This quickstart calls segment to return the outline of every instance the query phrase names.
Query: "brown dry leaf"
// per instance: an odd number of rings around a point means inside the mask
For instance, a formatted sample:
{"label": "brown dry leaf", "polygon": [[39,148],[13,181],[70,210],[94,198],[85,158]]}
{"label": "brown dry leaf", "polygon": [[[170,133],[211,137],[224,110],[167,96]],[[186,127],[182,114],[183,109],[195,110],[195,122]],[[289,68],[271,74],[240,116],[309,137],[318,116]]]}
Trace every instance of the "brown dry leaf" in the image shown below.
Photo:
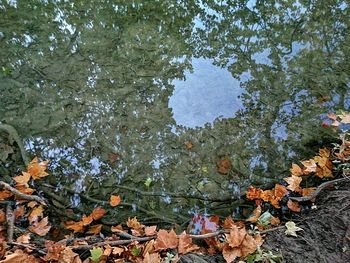
{"label": "brown dry leaf", "polygon": [[261,246],[263,242],[262,236],[258,235],[254,237],[250,235],[246,235],[241,245],[241,252],[243,257],[245,257],[255,252],[257,248]]}
{"label": "brown dry leaf", "polygon": [[66,229],[71,230],[73,230],[75,234],[75,232],[83,232],[84,230],[84,225],[82,221],[77,221],[79,222],[73,221],[69,220],[71,221],[66,221],[64,224]]}
{"label": "brown dry leaf", "polygon": [[17,263],[21,262],[30,263],[38,262],[39,263],[39,260],[37,260],[32,256],[30,256],[22,251],[23,250],[18,249],[14,251],[15,252],[11,254],[6,256],[5,259],[1,260],[0,262],[3,263]]}
{"label": "brown dry leaf", "polygon": [[299,176],[303,175],[303,172],[300,166],[298,165],[293,163],[292,166],[292,168],[290,170],[291,174],[295,176]]}
{"label": "brown dry leaf", "polygon": [[14,195],[13,194],[13,193],[7,190],[2,190],[4,191],[0,191],[0,200],[5,200]]}
{"label": "brown dry leaf", "polygon": [[86,216],[85,214],[82,216],[82,220],[81,221],[84,226],[86,226],[92,223],[93,219],[93,217],[91,213],[89,216]]}
{"label": "brown dry leaf", "polygon": [[58,263],[80,263],[82,262],[79,256],[79,254],[75,253],[71,248],[67,247],[65,247],[65,249],[60,253],[60,257],[59,258]]}
{"label": "brown dry leaf", "polygon": [[257,206],[253,211],[250,217],[245,221],[253,223],[257,222],[262,212],[262,210],[261,206]]}
{"label": "brown dry leaf", "polygon": [[27,203],[27,207],[33,208],[38,205],[38,202],[34,201],[29,201],[31,202]]}
{"label": "brown dry leaf", "polygon": [[191,238],[187,235],[185,231],[184,231],[179,235],[178,252],[180,254],[184,254],[192,252],[198,250],[199,248],[198,246],[192,243],[192,238]]}
{"label": "brown dry leaf", "polygon": [[233,220],[231,216],[230,216],[226,218],[225,219],[223,223],[223,228],[226,229],[230,229],[234,227],[236,227],[235,221]]}
{"label": "brown dry leaf", "polygon": [[300,192],[300,184],[302,180],[302,178],[294,175],[290,176],[292,177],[284,178],[284,179],[288,184],[287,189],[291,190],[292,191]]}
{"label": "brown dry leaf", "polygon": [[[22,193],[28,195],[32,195],[32,194],[35,190],[24,185],[16,185],[15,188]],[[20,198],[16,196],[17,199],[21,199]]]}
{"label": "brown dry leaf", "polygon": [[301,162],[305,168],[304,173],[306,175],[313,172],[316,172],[316,168],[317,168],[316,162],[312,159],[308,159],[310,160],[303,161]]}
{"label": "brown dry leaf", "polygon": [[142,230],[144,227],[144,225],[138,222],[137,218],[135,217],[133,218],[128,218],[127,222],[127,226],[130,228],[137,230]]}
{"label": "brown dry leaf", "polygon": [[47,253],[44,258],[47,261],[58,261],[60,257],[60,253],[66,248],[66,243],[64,242],[55,242],[50,240],[46,240],[48,241],[45,241],[45,246],[47,250]]}
{"label": "brown dry leaf", "polygon": [[100,207],[96,207],[92,212],[91,214],[94,220],[98,220],[103,217],[106,213],[106,210]]}
{"label": "brown dry leaf", "polygon": [[40,236],[45,236],[49,231],[51,227],[52,226],[48,225],[48,217],[46,217],[41,220],[41,221],[36,222],[28,228],[29,230],[30,231]]}
{"label": "brown dry leaf", "polygon": [[117,255],[120,256],[125,250],[125,248],[121,247],[114,247],[112,253],[113,255]]}
{"label": "brown dry leaf", "polygon": [[39,179],[43,178],[41,177],[45,177],[49,174],[46,171],[48,161],[45,161],[39,162],[37,157],[35,157],[29,164],[27,168],[27,172],[31,175],[34,180]]}
{"label": "brown dry leaf", "polygon": [[34,208],[31,212],[28,217],[28,222],[29,220],[30,224],[39,220],[39,218],[43,217],[43,213],[44,209],[43,206],[40,205],[40,206]]}
{"label": "brown dry leaf", "polygon": [[25,215],[26,210],[25,206],[21,205],[17,207],[16,208],[14,211],[14,215],[16,219]]}
{"label": "brown dry leaf", "polygon": [[311,194],[316,191],[316,188],[314,187],[310,188],[303,188],[302,191],[302,196],[307,196]]}
{"label": "brown dry leaf", "polygon": [[90,234],[96,235],[100,233],[103,225],[102,224],[98,224],[96,225],[90,226],[87,232],[85,233]]}
{"label": "brown dry leaf", "polygon": [[152,236],[157,234],[157,230],[156,232],[157,226],[155,225],[153,226],[145,227],[144,231],[146,236]]}
{"label": "brown dry leaf", "polygon": [[158,231],[157,237],[155,245],[155,249],[156,251],[169,249],[173,249],[177,247],[178,245],[178,238],[174,230],[172,230],[168,232],[165,230],[162,229]]}
{"label": "brown dry leaf", "polygon": [[115,196],[117,195],[111,195],[110,200],[110,204],[113,208],[114,207],[120,204],[121,200],[120,196],[119,195]]}
{"label": "brown dry leaf", "polygon": [[227,175],[231,169],[232,165],[232,161],[227,157],[224,157],[216,162],[217,168],[218,173],[225,175]]}
{"label": "brown dry leaf", "polygon": [[150,254],[147,252],[144,257],[143,262],[144,263],[159,263],[161,262],[161,258],[159,254],[160,253],[152,253]]}
{"label": "brown dry leaf", "polygon": [[29,242],[31,237],[29,236],[32,235],[28,232],[29,233],[26,233],[18,237],[16,240],[17,243],[29,244],[31,242]]}
{"label": "brown dry leaf", "polygon": [[300,212],[301,210],[301,208],[298,202],[290,200],[288,200],[287,205],[287,206],[291,211],[296,212]]}
{"label": "brown dry leaf", "polygon": [[271,225],[276,226],[274,225],[279,225],[280,223],[280,219],[277,217],[271,216],[270,223]]}
{"label": "brown dry leaf", "polygon": [[7,242],[5,241],[1,241],[0,244],[0,258],[1,260],[4,256],[6,252],[7,248]]}
{"label": "brown dry leaf", "polygon": [[263,191],[262,189],[256,188],[253,186],[249,186],[248,191],[247,189],[246,195],[247,199],[252,200],[261,198],[261,195]]}
{"label": "brown dry leaf", "polygon": [[155,249],[154,247],[155,243],[155,239],[154,241],[153,239],[145,243],[143,250],[143,255],[144,257],[146,253],[150,253],[148,254],[154,253]]}
{"label": "brown dry leaf", "polygon": [[281,200],[284,196],[288,194],[289,192],[285,186],[279,184],[275,184],[274,192],[274,196],[279,200]]}
{"label": "brown dry leaf", "polygon": [[321,178],[333,177],[332,169],[331,171],[327,166],[322,166],[324,167],[317,167],[316,172],[316,174],[315,175]]}
{"label": "brown dry leaf", "polygon": [[26,185],[27,187],[27,184],[29,181],[31,177],[31,174],[26,172],[22,172],[22,174],[24,175],[20,176],[13,177],[13,179],[17,184]]}
{"label": "brown dry leaf", "polygon": [[125,232],[123,229],[122,225],[118,225],[116,226],[112,226],[111,229],[112,232]]}
{"label": "brown dry leaf", "polygon": [[326,148],[321,148],[323,149],[319,149],[319,156],[327,158],[331,157],[330,156],[330,150]]}
{"label": "brown dry leaf", "polygon": [[226,238],[227,244],[232,248],[240,246],[247,233],[244,227],[240,229],[237,227],[235,227],[230,230],[230,234],[225,234]]}
{"label": "brown dry leaf", "polygon": [[6,215],[3,209],[0,209],[0,223],[2,223],[6,221]]}
{"label": "brown dry leaf", "polygon": [[227,263],[230,263],[234,261],[237,257],[241,257],[242,255],[241,250],[238,248],[232,248],[227,244],[225,244],[225,245],[222,252],[223,256]]}

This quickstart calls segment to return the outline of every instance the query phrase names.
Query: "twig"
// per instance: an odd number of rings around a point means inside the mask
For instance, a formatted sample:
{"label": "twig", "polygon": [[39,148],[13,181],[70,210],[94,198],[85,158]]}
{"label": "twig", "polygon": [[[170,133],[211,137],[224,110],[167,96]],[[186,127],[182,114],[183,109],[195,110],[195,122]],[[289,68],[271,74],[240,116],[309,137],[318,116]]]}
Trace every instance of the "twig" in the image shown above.
{"label": "twig", "polygon": [[289,199],[291,200],[300,202],[309,201],[315,198],[319,195],[321,191],[331,185],[346,181],[349,181],[350,183],[350,179],[346,177],[342,178],[341,178],[326,182],[325,182],[318,186],[316,190],[311,194],[307,196],[301,197],[290,197]]}
{"label": "twig", "polygon": [[27,244],[20,243],[16,242],[9,242],[10,245],[20,246],[26,248],[27,248],[38,253],[42,255],[46,255],[47,253],[44,251],[38,248],[36,248]]}
{"label": "twig", "polygon": [[9,243],[13,242],[14,224],[15,218],[12,207],[12,203],[8,203],[6,208],[6,212],[7,230],[7,242]]}
{"label": "twig", "polygon": [[154,236],[150,237],[143,237],[125,240],[108,241],[100,242],[89,245],[73,246],[69,246],[71,249],[76,250],[86,250],[91,249],[95,247],[103,246],[107,245],[114,246],[121,245],[125,245],[133,242],[136,241],[142,242],[151,240],[155,238]]}
{"label": "twig", "polygon": [[35,201],[40,203],[44,205],[47,205],[46,200],[38,196],[34,195],[29,195],[25,194],[14,188],[8,184],[2,181],[0,181],[0,185],[4,187],[4,188],[8,190],[20,198],[31,201]]}

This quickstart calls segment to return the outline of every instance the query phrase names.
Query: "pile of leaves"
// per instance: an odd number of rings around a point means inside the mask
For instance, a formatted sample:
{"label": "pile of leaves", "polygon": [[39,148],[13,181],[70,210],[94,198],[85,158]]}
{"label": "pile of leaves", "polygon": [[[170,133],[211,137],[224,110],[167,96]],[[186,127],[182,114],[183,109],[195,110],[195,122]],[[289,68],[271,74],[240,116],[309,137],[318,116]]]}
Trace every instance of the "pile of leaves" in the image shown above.
{"label": "pile of leaves", "polygon": [[[61,223],[67,233],[63,239],[53,241],[56,230],[49,223],[48,211],[51,203],[30,187],[37,181],[49,175],[46,171],[47,163],[34,158],[28,165],[26,170],[21,175],[15,176],[10,184],[0,181],[3,189],[0,193],[0,202],[5,208],[0,209],[0,263],[29,262],[57,262],[62,263],[75,262],[112,262],[116,263],[129,262],[178,262],[181,256],[188,253],[213,254],[221,253],[227,262],[232,262],[238,259],[248,262],[278,262],[279,257],[261,249],[266,233],[277,228],[286,228],[285,235],[297,236],[297,232],[302,230],[292,221],[288,221],[281,227],[281,216],[287,209],[289,213],[301,213],[304,206],[312,206],[313,201],[321,190],[343,180],[348,180],[346,171],[350,158],[350,143],[347,133],[341,135],[341,144],[335,144],[332,149],[322,148],[317,155],[310,159],[302,161],[297,164],[293,163],[290,172],[290,176],[285,178],[272,189],[265,190],[251,186],[246,193],[247,202],[253,202],[255,206],[250,217],[245,220],[234,220],[230,217],[221,219],[217,216],[207,216],[198,214],[193,217],[186,231],[176,233],[174,229],[158,229],[157,225],[145,226],[136,218],[129,218],[126,222],[111,227],[103,224],[101,220],[107,213],[106,207],[96,207],[88,214],[83,214],[79,220],[69,220]],[[342,113],[337,115],[333,114],[328,115],[332,121],[331,126],[336,127],[350,123],[350,114]],[[106,203],[113,208],[117,207],[121,202],[121,196],[111,195]],[[224,174],[230,165],[226,160],[222,160],[218,165]],[[308,187],[310,183],[314,182],[313,177],[323,183],[317,187]]]}

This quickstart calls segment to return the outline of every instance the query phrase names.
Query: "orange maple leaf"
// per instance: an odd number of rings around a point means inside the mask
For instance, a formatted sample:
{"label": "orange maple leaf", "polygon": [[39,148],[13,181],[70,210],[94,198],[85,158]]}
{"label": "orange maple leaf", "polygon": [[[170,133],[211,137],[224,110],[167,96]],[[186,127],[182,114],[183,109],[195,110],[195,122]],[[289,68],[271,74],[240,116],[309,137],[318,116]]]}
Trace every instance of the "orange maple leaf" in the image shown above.
{"label": "orange maple leaf", "polygon": [[296,164],[294,164],[293,162],[292,167],[290,170],[291,174],[296,176],[300,176],[303,175],[303,172],[300,166]]}
{"label": "orange maple leaf", "polygon": [[168,232],[165,230],[162,229],[158,232],[155,244],[155,249],[156,251],[170,249],[175,249],[178,245],[178,238],[174,230],[172,230]]}
{"label": "orange maple leaf", "polygon": [[31,177],[31,174],[26,172],[22,172],[22,175],[20,176],[13,177],[13,180],[18,184],[28,186],[27,184],[29,181]]}
{"label": "orange maple leaf", "polygon": [[161,262],[161,258],[159,254],[160,253],[149,253],[147,252],[144,257],[143,261],[141,262],[146,263],[159,263]]}
{"label": "orange maple leaf", "polygon": [[229,234],[225,234],[227,244],[232,248],[240,246],[243,241],[243,240],[247,234],[247,233],[244,227],[240,229],[237,227],[235,227],[231,229]]}
{"label": "orange maple leaf", "polygon": [[316,162],[312,159],[310,159],[308,160],[300,162],[304,165],[305,168],[304,173],[306,175],[313,172],[316,172],[316,168],[317,168]]}
{"label": "orange maple leaf", "polygon": [[300,184],[302,180],[302,178],[294,175],[290,176],[292,177],[284,178],[284,179],[288,184],[287,189],[289,189],[289,190],[298,192],[302,189],[300,189]]}
{"label": "orange maple leaf", "polygon": [[4,191],[0,191],[0,200],[5,200],[10,197],[13,196],[13,193],[7,190],[2,190]]}
{"label": "orange maple leaf", "polygon": [[247,189],[246,195],[247,199],[252,200],[261,198],[261,195],[263,191],[262,189],[256,188],[253,186],[249,186],[248,191]]}
{"label": "orange maple leaf", "polygon": [[44,209],[43,206],[40,205],[40,206],[34,208],[31,212],[28,217],[28,221],[31,223],[38,221],[39,218],[43,217],[43,213]]}
{"label": "orange maple leaf", "polygon": [[103,217],[106,213],[106,210],[100,207],[96,207],[92,212],[91,214],[94,220],[98,220]]}
{"label": "orange maple leaf", "polygon": [[119,195],[115,196],[117,195],[111,195],[110,200],[110,204],[113,208],[114,207],[120,204],[121,200],[120,196]]}
{"label": "orange maple leaf", "polygon": [[39,179],[48,175],[48,174],[46,171],[48,161],[45,161],[39,162],[37,157],[36,157],[28,164],[27,171],[32,177],[34,180]]}
{"label": "orange maple leaf", "polygon": [[142,230],[144,227],[144,225],[138,222],[137,218],[135,217],[133,218],[128,218],[127,222],[127,226],[135,230]]}
{"label": "orange maple leaf", "polygon": [[82,221],[77,221],[79,222],[69,220],[64,223],[66,229],[71,230],[73,230],[75,232],[83,232],[84,230],[84,225]]}
{"label": "orange maple leaf", "polygon": [[86,226],[92,223],[93,219],[93,215],[91,214],[88,216],[86,216],[85,213],[82,217],[81,221],[84,226]]}

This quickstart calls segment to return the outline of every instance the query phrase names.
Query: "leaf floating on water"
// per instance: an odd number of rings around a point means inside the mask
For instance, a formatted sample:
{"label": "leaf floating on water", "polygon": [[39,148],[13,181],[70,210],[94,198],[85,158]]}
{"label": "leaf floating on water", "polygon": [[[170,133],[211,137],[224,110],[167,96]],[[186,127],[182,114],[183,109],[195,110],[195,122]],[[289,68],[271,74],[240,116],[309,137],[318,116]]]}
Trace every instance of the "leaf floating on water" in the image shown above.
{"label": "leaf floating on water", "polygon": [[224,157],[216,162],[217,168],[218,173],[225,175],[227,175],[230,171],[232,166],[232,162],[228,157]]}

